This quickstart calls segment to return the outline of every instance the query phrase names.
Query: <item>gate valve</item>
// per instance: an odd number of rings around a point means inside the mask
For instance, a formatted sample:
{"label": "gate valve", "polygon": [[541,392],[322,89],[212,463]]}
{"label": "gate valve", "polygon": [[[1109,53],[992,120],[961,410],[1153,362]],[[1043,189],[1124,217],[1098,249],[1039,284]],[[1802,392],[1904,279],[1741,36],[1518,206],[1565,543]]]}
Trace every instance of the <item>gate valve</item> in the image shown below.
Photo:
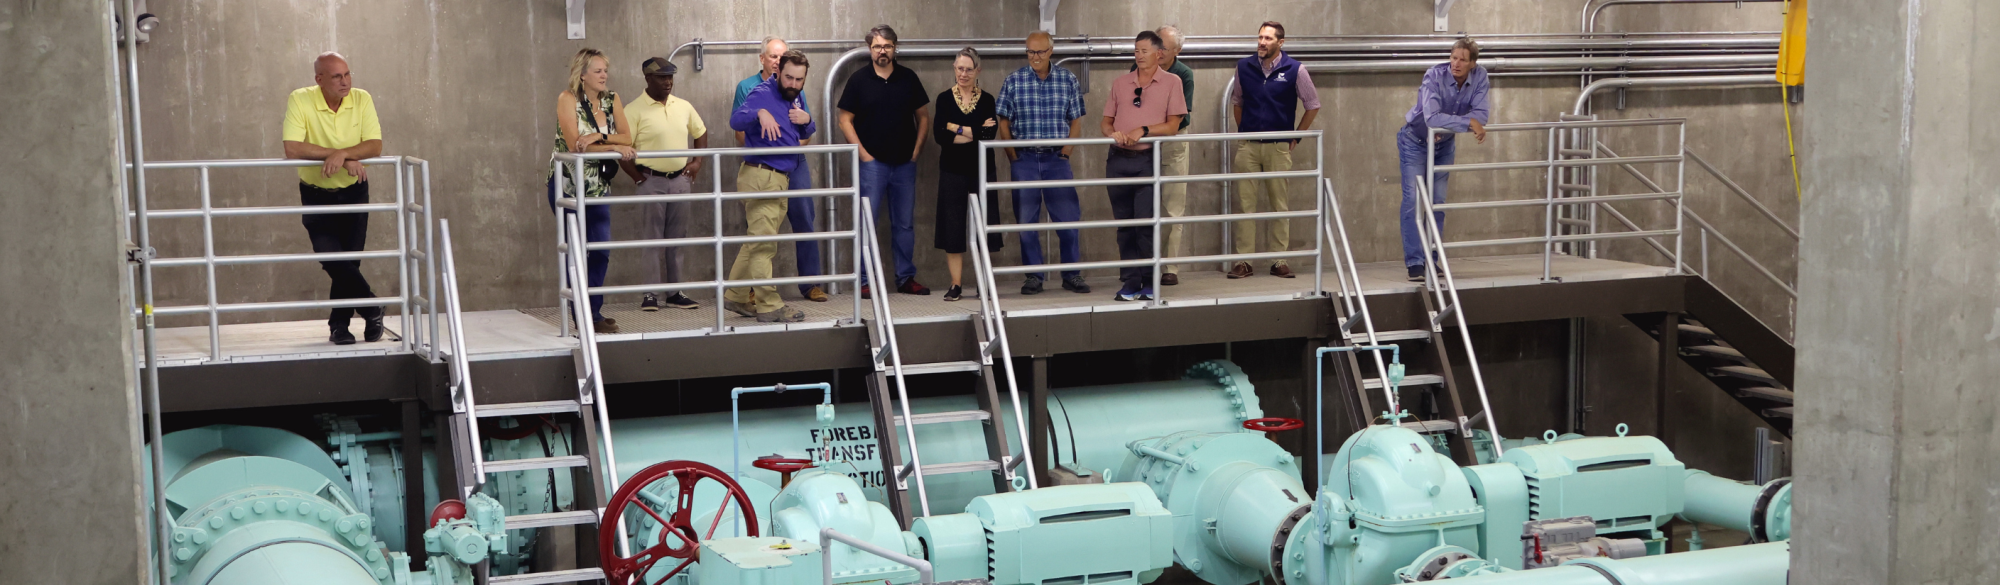
{"label": "gate valve", "polygon": [[1285,431],[1294,430],[1304,427],[1304,421],[1297,419],[1278,417],[1268,417],[1247,420],[1242,423],[1243,428],[1248,430],[1264,432],[1267,439],[1275,441],[1275,433]]}
{"label": "gate valve", "polygon": [[772,456],[758,458],[751,464],[757,468],[779,472],[781,476],[781,489],[789,484],[793,474],[814,467],[814,462],[809,459],[787,458]]}

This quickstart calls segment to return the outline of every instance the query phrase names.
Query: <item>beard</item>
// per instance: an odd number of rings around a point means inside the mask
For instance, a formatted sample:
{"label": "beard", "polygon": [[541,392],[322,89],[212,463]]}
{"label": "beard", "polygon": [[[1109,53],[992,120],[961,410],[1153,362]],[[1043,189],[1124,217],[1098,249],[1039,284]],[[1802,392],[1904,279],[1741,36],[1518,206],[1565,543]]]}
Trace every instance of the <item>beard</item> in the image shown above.
{"label": "beard", "polygon": [[895,59],[893,55],[883,56],[874,59],[874,64],[878,66],[886,67],[893,63]]}
{"label": "beard", "polygon": [[800,94],[800,90],[791,88],[780,88],[780,94],[783,99],[788,102],[796,100]]}

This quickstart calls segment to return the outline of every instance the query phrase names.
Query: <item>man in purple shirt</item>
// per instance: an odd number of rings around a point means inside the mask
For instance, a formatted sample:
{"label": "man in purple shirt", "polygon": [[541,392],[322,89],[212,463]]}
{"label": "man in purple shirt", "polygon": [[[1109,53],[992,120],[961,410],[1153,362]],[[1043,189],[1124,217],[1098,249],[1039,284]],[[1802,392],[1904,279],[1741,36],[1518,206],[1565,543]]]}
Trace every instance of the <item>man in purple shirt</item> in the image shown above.
{"label": "man in purple shirt", "polygon": [[[1278,132],[1310,129],[1321,105],[1306,66],[1284,53],[1285,25],[1270,20],[1259,26],[1257,53],[1237,62],[1235,83],[1231,92],[1232,112],[1240,132]],[[1292,170],[1291,154],[1300,140],[1263,140],[1239,144],[1232,168],[1237,172],[1282,172]],[[1239,213],[1257,213],[1261,204],[1269,212],[1289,211],[1289,191],[1286,179],[1240,180],[1240,194],[1236,199]],[[1262,221],[1267,252],[1290,252],[1290,219]],[[1238,220],[1234,235],[1234,251],[1240,254],[1257,253],[1258,220]],[[1226,276],[1231,279],[1248,278],[1256,272],[1249,261],[1236,261]],[[1281,278],[1296,277],[1284,258],[1272,260],[1268,273]]]}
{"label": "man in purple shirt", "polygon": [[[801,94],[810,65],[803,51],[789,50],[780,59],[778,74],[752,90],[743,103],[730,117],[730,128],[746,134],[745,146],[750,148],[793,147],[817,131],[812,118],[801,107]],[[745,192],[779,192],[787,190],[791,172],[810,172],[800,167],[801,158],[793,154],[746,156],[739,170],[736,189]],[[725,294],[725,308],[742,316],[755,318],[760,322],[797,322],[805,320],[802,312],[786,307],[775,286],[758,286],[753,288],[731,288]],[[767,279],[772,277],[772,261],[776,252],[776,242],[756,242],[742,245],[728,275],[729,280]],[[750,235],[775,235],[786,212],[786,199],[780,195],[768,199],[744,199],[747,230]]]}
{"label": "man in purple shirt", "polygon": [[[1471,132],[1481,144],[1486,137],[1485,124],[1489,117],[1489,80],[1486,70],[1476,64],[1480,46],[1470,38],[1462,38],[1454,44],[1449,62],[1434,66],[1425,73],[1419,91],[1418,102],[1409,112],[1397,136],[1402,184],[1401,227],[1405,263],[1410,282],[1422,282],[1425,277],[1425,253],[1417,221],[1418,191],[1426,167],[1427,137],[1432,127],[1452,131],[1437,137],[1432,163],[1437,166],[1450,165],[1455,159],[1455,133]],[[1448,173],[1434,173],[1432,204],[1444,204]],[[1441,232],[1444,219],[1442,212],[1436,212],[1434,218]]]}

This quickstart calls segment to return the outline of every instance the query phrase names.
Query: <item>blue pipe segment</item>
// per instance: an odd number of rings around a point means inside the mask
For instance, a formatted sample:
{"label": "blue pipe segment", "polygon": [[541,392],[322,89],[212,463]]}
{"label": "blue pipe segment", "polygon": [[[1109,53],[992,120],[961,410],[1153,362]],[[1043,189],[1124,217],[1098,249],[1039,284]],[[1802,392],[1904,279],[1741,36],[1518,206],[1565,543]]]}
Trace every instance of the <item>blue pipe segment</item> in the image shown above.
{"label": "blue pipe segment", "polygon": [[822,428],[829,428],[833,419],[833,398],[830,383],[814,383],[813,384],[797,385],[778,384],[773,386],[753,387],[739,387],[731,390],[732,458],[731,477],[740,480],[744,477],[741,472],[741,453],[740,397],[742,394],[763,392],[782,393],[788,390],[820,390],[823,394],[822,404],[816,409],[816,419],[822,424]]}
{"label": "blue pipe segment", "polygon": [[[1324,384],[1325,377],[1324,370],[1325,356],[1331,353],[1390,350],[1393,354],[1383,378],[1385,394],[1394,397],[1404,377],[1405,366],[1400,362],[1400,346],[1392,344],[1384,345],[1342,346],[1318,348],[1315,354],[1314,429],[1313,451],[1316,455],[1323,450],[1324,440],[1324,408],[1321,403],[1325,395]],[[1392,424],[1398,420],[1399,409],[1392,399],[1387,405],[1391,411],[1384,414],[1389,416]],[[1323,477],[1317,486],[1323,488],[1325,484]]]}

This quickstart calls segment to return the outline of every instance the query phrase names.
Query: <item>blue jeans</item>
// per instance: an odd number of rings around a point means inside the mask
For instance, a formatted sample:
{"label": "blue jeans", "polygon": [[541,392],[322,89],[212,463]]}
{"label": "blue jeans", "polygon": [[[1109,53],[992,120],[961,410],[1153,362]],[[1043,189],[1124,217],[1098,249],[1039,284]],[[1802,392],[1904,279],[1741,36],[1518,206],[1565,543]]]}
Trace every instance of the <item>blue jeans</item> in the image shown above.
{"label": "blue jeans", "polygon": [[[1426,165],[1427,148],[1421,131],[1406,125],[1397,134],[1401,179],[1402,196],[1400,210],[1402,245],[1406,267],[1421,266],[1425,261],[1420,228],[1417,223],[1418,195]],[[1455,159],[1455,140],[1447,138],[1437,143],[1433,164],[1437,166],[1451,165]],[[1431,195],[1432,205],[1444,203],[1449,173],[1438,172],[1433,175],[1434,191]],[[1444,212],[1434,212],[1434,219],[1441,234],[1444,221]]]}
{"label": "blue jeans", "polygon": [[[792,233],[807,233],[816,232],[816,207],[820,198],[798,197],[788,199],[787,215]],[[821,241],[802,241],[796,242],[796,253],[797,275],[802,276],[817,276],[821,274]],[[812,189],[812,174],[802,153],[798,158],[798,165],[789,176],[789,190]],[[802,294],[819,285],[813,284],[803,284],[798,287]]]}
{"label": "blue jeans", "polygon": [[[603,242],[611,240],[611,211],[609,205],[585,205],[585,224],[586,238],[588,242]],[[588,287],[598,287],[603,285],[608,268],[609,250],[587,251]],[[593,322],[602,320],[601,308],[603,304],[603,295],[590,295],[590,311]],[[551,178],[548,183],[548,198],[551,209],[555,209],[555,203],[558,191],[555,179]],[[563,222],[575,212],[565,211]],[[566,228],[558,226],[559,230]]]}
{"label": "blue jeans", "polygon": [[[916,169],[914,161],[893,165],[872,161],[860,162],[859,188],[862,196],[868,200],[879,218],[888,215],[895,268],[895,280],[898,285],[914,278],[916,274],[913,258],[914,243],[913,214]],[[867,283],[864,271],[863,284]]]}
{"label": "blue jeans", "polygon": [[[1013,196],[1017,221],[1021,223],[1041,223],[1042,209],[1046,206],[1051,222],[1073,222],[1081,219],[1080,206],[1076,189],[1069,187],[1052,188],[1016,190]],[[1022,149],[1017,151],[1019,158],[1010,163],[1011,181],[1070,180],[1074,178],[1070,162],[1060,157],[1059,152],[1038,152]],[[1039,231],[1019,232],[1024,265],[1045,264]],[[1066,263],[1079,262],[1081,258],[1078,229],[1058,230],[1060,261]],[[1064,278],[1078,276],[1081,272],[1067,269],[1061,273]],[[1031,278],[1046,279],[1046,273],[1031,273]]]}

